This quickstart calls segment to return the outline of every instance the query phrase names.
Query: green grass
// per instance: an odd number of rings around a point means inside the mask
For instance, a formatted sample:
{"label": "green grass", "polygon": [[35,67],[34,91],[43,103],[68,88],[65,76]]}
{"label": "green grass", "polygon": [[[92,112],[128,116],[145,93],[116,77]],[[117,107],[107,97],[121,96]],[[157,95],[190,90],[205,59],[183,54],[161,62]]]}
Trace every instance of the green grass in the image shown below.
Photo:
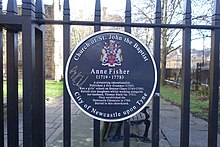
{"label": "green grass", "polygon": [[167,86],[161,86],[160,91],[161,89],[161,96],[167,100],[168,100],[173,103],[177,105],[180,105],[181,103],[181,91],[177,88],[176,88],[169,86],[165,85]]}
{"label": "green grass", "polygon": [[[196,91],[191,91],[190,96],[190,111],[196,116],[201,118],[205,120],[208,120],[208,116],[209,102],[208,97],[206,94]],[[181,89],[173,87],[174,86],[165,85],[160,87],[161,92],[161,96],[166,100],[167,100],[176,105],[180,106],[181,104]],[[218,126],[220,129],[220,119],[218,122]],[[220,110],[218,113],[218,114],[220,118]]]}
{"label": "green grass", "polygon": [[[3,83],[3,94],[5,98],[7,95],[7,84],[5,80]],[[22,94],[22,90],[23,92],[22,87],[22,83],[20,80],[18,83],[18,95],[21,96]]]}
{"label": "green grass", "polygon": [[[45,87],[45,96],[47,100],[49,99],[58,97],[62,95],[63,93],[63,82],[47,81],[46,80]],[[20,80],[18,83],[18,93],[19,97],[22,97],[22,83]],[[4,82],[3,89],[4,93],[4,97],[8,96],[7,95],[7,87],[6,82]]]}
{"label": "green grass", "polygon": [[46,81],[45,86],[45,93],[46,93],[45,95],[46,99],[51,98],[55,98],[61,96],[63,93],[63,82],[48,81]]}

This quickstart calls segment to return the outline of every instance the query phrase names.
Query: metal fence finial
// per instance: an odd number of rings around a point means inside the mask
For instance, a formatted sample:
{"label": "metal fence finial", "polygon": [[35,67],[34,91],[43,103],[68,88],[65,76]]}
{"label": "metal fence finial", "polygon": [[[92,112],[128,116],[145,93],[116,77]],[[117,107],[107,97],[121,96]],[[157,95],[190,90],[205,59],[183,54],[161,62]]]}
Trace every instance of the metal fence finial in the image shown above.
{"label": "metal fence finial", "polygon": [[191,0],[185,0],[185,4],[184,17],[184,23],[188,25],[192,24],[191,23]]}
{"label": "metal fence finial", "polygon": [[0,14],[2,10],[2,0],[0,0]]}
{"label": "metal fence finial", "polygon": [[161,0],[156,0],[156,13],[161,13]]}
{"label": "metal fence finial", "polygon": [[[101,20],[101,5],[100,0],[96,0],[95,5],[95,14],[94,18],[95,16],[94,21],[96,22],[100,22]],[[97,25],[94,26],[94,31],[97,32],[95,31],[100,31],[101,27]]]}
{"label": "metal fence finial", "polygon": [[156,23],[161,23],[161,0],[156,0],[156,5],[155,18]]}
{"label": "metal fence finial", "polygon": [[95,22],[97,17],[97,19],[100,19],[101,15],[101,7],[100,0],[96,0],[95,7]]}
{"label": "metal fence finial", "polygon": [[45,19],[45,12],[44,5],[42,1],[43,0],[36,0],[36,5],[35,3],[36,7],[36,17],[35,15],[36,19]]}
{"label": "metal fence finial", "polygon": [[213,15],[220,15],[220,0],[215,0],[214,3],[214,8]]}
{"label": "metal fence finial", "polygon": [[[126,4],[125,15],[125,22],[127,23],[131,23],[131,0],[126,0]],[[126,26],[125,29],[125,31],[131,33],[131,27],[130,26]]]}
{"label": "metal fence finial", "polygon": [[64,0],[63,11],[63,15],[70,15],[70,11],[69,0]]}
{"label": "metal fence finial", "polygon": [[185,0],[185,14],[191,14],[191,0]]}
{"label": "metal fence finial", "polygon": [[130,15],[131,9],[131,0],[126,0],[126,11],[127,13],[128,11],[127,16],[132,16]]}
{"label": "metal fence finial", "polygon": [[131,1],[130,0],[126,0],[126,6],[125,15],[125,19],[128,19],[124,21],[128,22],[127,21],[131,22]]}
{"label": "metal fence finial", "polygon": [[18,14],[17,5],[17,0],[9,0],[7,6],[7,14],[14,14],[12,15],[17,14]]}
{"label": "metal fence finial", "polygon": [[24,3],[29,4],[34,4],[34,0],[22,0],[23,5]]}
{"label": "metal fence finial", "polygon": [[22,0],[22,15],[30,16],[34,16],[35,10],[35,5],[34,0]]}

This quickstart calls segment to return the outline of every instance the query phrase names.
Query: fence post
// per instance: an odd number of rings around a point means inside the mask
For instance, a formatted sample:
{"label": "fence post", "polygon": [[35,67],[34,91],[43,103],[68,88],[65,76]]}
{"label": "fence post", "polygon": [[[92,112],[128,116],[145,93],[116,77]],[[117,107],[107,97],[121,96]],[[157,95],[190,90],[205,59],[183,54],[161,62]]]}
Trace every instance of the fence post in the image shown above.
{"label": "fence post", "polygon": [[[17,146],[19,145],[18,126],[18,33],[13,30],[10,28],[11,29],[7,29],[6,37],[7,43],[7,126],[8,142],[8,146],[11,147]],[[8,1],[7,10],[7,15],[17,15],[17,5],[16,0],[11,0],[13,1]]]}
{"label": "fence post", "polygon": [[[157,147],[159,147],[159,127],[160,103],[160,58],[161,46],[160,48],[161,42],[161,28],[159,27],[155,27],[154,30],[154,57],[157,69],[157,85],[155,91],[155,96],[154,94],[153,102],[152,107],[153,105],[152,112],[152,146]],[[156,3],[155,21],[155,24],[161,24],[161,0],[157,0]]]}
{"label": "fence post", "polygon": [[[0,82],[1,80],[0,85],[0,146],[4,147],[2,146],[4,146],[4,102],[3,98],[4,100],[3,91],[3,42],[2,38],[3,40],[2,26],[0,26]],[[2,15],[2,0],[0,0],[0,15]]]}
{"label": "fence post", "polygon": [[[124,129],[123,129],[124,131],[123,136],[124,136],[123,139],[123,146],[126,147],[130,147],[130,125],[129,120],[125,120],[124,123]],[[125,16],[125,23],[131,23],[131,0],[126,0]],[[125,26],[125,32],[131,33],[131,27],[129,26]]]}
{"label": "fence post", "polygon": [[[181,123],[180,146],[188,147],[189,145],[189,127],[190,107],[190,76],[191,68],[190,64],[191,60],[190,54],[191,56],[191,29],[189,28],[184,28],[183,33],[183,40],[182,59],[182,80],[181,85],[182,83],[181,90]],[[184,24],[187,25],[191,25],[191,0],[185,0],[185,5]]]}
{"label": "fence post", "polygon": [[[33,89],[33,104],[32,102],[33,108],[32,116],[33,120],[33,128],[32,132],[33,136],[33,146],[37,147],[42,146],[40,147],[45,147],[45,72],[44,63],[45,65],[44,56],[44,26],[36,26],[35,29],[35,58],[34,56],[35,62],[35,67]],[[36,19],[40,20],[44,20],[45,16],[44,7],[42,0],[36,0]]]}
{"label": "fence post", "polygon": [[[213,29],[211,33],[211,39],[212,37],[211,43],[210,68],[210,73],[209,92],[209,111],[208,130],[208,146],[211,147],[216,147],[217,145],[218,124],[218,109],[219,89],[219,51],[220,33],[220,29]],[[213,26],[220,25],[220,8],[219,10],[220,4],[220,0],[215,0],[213,17],[212,20],[212,24]]]}
{"label": "fence post", "polygon": [[35,28],[32,21],[35,16],[34,11],[35,13],[35,7],[34,0],[22,0],[22,44],[23,50],[22,48],[23,57],[22,55],[23,73],[23,146],[26,147],[32,147],[33,145],[33,119],[32,115],[33,109],[33,90],[34,78],[35,52]]}
{"label": "fence post", "polygon": [[[64,78],[64,83],[63,88],[64,86],[63,95],[63,102],[64,117],[63,121],[64,125],[64,132],[63,137],[64,143],[64,147],[70,147],[71,145],[71,100],[67,91],[66,85],[65,82],[66,81]],[[64,70],[63,75],[65,75],[65,69],[66,65],[70,50],[70,25],[66,24],[64,25],[63,26],[63,68]],[[70,11],[69,0],[64,0],[63,11],[63,20],[66,21],[70,21]]]}
{"label": "fence post", "polygon": [[[93,134],[94,137],[93,142],[93,146],[96,147],[100,147],[100,122],[101,121],[94,119],[93,125],[94,129]],[[94,21],[96,22],[100,22],[101,20],[101,5],[100,0],[96,0],[95,5],[95,14]],[[97,32],[101,30],[101,26],[97,25],[95,25],[94,28],[94,32]]]}

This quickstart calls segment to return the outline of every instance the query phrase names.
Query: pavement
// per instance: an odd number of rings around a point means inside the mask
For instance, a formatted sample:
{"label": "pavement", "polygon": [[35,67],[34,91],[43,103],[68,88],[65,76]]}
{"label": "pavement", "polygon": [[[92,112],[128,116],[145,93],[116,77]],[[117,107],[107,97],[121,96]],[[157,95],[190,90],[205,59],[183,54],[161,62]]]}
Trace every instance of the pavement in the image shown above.
{"label": "pavement", "polygon": [[[71,146],[78,147],[92,147],[93,145],[93,119],[87,116],[77,108],[77,106],[72,103],[71,104]],[[63,117],[64,116],[60,115],[61,119],[59,128],[51,128],[53,131],[49,137],[48,135],[47,141],[46,143],[48,147],[63,147]],[[47,116],[50,116],[51,114],[56,116],[58,112],[62,114],[63,113],[62,108],[63,110],[62,100],[63,102],[62,98],[57,98],[59,99],[54,99],[46,106],[52,111],[45,111],[47,112]],[[56,108],[56,106],[61,107],[61,109]],[[53,120],[56,121],[57,119]],[[47,118],[48,120],[50,119],[48,118]]]}
{"label": "pavement", "polygon": [[[160,102],[160,125],[159,146],[162,147],[179,147],[180,145],[180,122],[181,112],[180,108],[171,104],[171,103],[161,99]],[[190,125],[189,146],[192,147],[207,147],[208,145],[208,123],[205,121],[199,118],[195,117],[191,114],[190,115]],[[144,143],[136,139],[131,138],[130,141],[130,146],[133,147],[151,147],[151,143]],[[104,143],[104,147],[120,147],[124,146],[122,141],[119,142],[115,143],[106,142]],[[218,141],[217,146],[220,147],[220,134],[218,134]],[[151,135],[152,131],[150,126],[149,134],[149,138],[151,138]],[[152,111],[153,110],[150,110],[150,115]],[[152,108],[151,105],[150,108]],[[142,128],[144,127],[139,127]]]}
{"label": "pavement", "polygon": [[[160,147],[180,147],[180,121],[181,111],[179,107],[173,105],[169,102],[167,102],[161,99],[160,106]],[[77,147],[93,147],[93,120],[84,114],[73,104],[72,105],[72,133],[72,146]],[[208,143],[208,123],[205,121],[190,114],[190,147],[207,147]],[[60,147],[63,145],[62,130],[58,136],[56,130],[51,137],[54,136],[52,140],[50,137],[46,144],[51,147]],[[130,140],[130,147],[150,147],[152,143],[144,143],[136,139],[132,138]],[[122,147],[124,142],[120,141],[115,143],[107,142],[103,142],[103,147]],[[218,135],[218,146],[220,147],[220,135]],[[149,138],[151,138],[151,128],[150,126],[149,134]],[[58,102],[53,102],[49,105],[52,110],[51,104],[56,105],[54,104]],[[60,101],[57,101],[61,104],[58,105],[62,105]],[[54,111],[55,114],[58,111]],[[131,128],[131,132],[132,130],[134,128]],[[151,114],[151,108],[150,111]],[[138,127],[141,128],[143,127]]]}
{"label": "pavement", "polygon": [[[171,104],[170,102],[167,102],[162,99],[161,98],[160,109],[160,147],[179,147],[180,141],[180,108]],[[46,147],[62,147],[63,145],[63,102],[62,97],[53,99],[46,102]],[[72,103],[71,112],[71,146],[78,147],[93,147],[93,119],[87,116],[83,113]],[[190,115],[190,147],[206,147],[208,143],[207,144],[208,138],[208,123],[202,119],[194,117],[195,116]],[[151,146],[151,142],[145,143],[142,142],[137,139],[131,138],[130,141],[130,147],[146,147]],[[19,136],[20,140],[19,142],[20,146],[23,146],[22,137],[23,128],[22,127],[22,114],[20,114],[19,121]],[[103,147],[122,147],[123,142],[121,141],[115,143],[107,142],[103,142]],[[218,146],[220,147],[220,135],[218,135]],[[151,138],[151,126],[149,134],[149,138]],[[5,134],[5,140],[7,137]]]}
{"label": "pavement", "polygon": [[[168,146],[175,147],[176,147],[180,146],[180,121],[181,111],[179,107],[173,105],[172,106],[170,102],[167,102],[162,99],[161,98],[160,115],[160,142],[161,146],[164,146],[163,143],[168,143]],[[205,121],[199,118],[195,117],[191,114],[190,115],[190,126],[189,145],[191,147],[207,147],[208,145],[208,123]],[[220,134],[218,134],[218,145],[216,146],[220,147]]]}

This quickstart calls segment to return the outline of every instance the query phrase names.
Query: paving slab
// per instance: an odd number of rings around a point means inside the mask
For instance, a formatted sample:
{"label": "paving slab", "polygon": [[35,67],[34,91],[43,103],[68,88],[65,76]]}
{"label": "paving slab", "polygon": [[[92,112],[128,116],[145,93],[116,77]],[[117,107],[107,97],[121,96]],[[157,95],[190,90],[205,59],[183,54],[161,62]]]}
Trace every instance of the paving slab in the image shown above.
{"label": "paving slab", "polygon": [[159,142],[159,146],[162,147],[171,147],[171,146],[167,140],[165,139],[160,139]]}
{"label": "paving slab", "polygon": [[[173,105],[169,102],[167,102],[162,99],[161,100],[160,119],[160,129],[164,136],[172,147],[179,147],[180,145],[180,125],[181,111],[179,107]],[[192,147],[204,147],[208,146],[208,123],[205,121],[192,115],[190,115],[190,127],[189,142],[189,146]],[[220,147],[220,134],[218,134],[218,142],[217,146],[219,146]]]}
{"label": "paving slab", "polygon": [[[73,117],[72,116],[71,133],[71,146],[82,147],[92,147],[93,145],[93,119],[87,116],[82,112],[78,112],[78,114]],[[58,136],[47,146],[54,147],[62,147],[63,145],[63,132],[59,133],[61,134],[56,135]]]}

